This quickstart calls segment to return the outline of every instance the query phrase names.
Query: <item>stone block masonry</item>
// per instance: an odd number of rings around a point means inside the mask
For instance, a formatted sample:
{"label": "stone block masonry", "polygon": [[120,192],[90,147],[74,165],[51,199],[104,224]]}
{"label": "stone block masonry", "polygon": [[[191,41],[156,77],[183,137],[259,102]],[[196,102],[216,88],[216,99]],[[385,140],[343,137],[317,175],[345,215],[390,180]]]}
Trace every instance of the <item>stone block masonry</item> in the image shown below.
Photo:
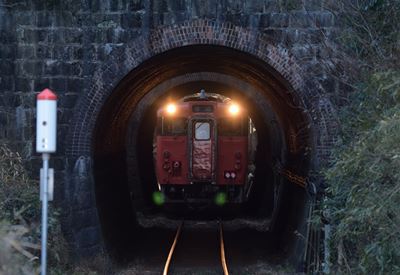
{"label": "stone block masonry", "polygon": [[[0,0],[0,142],[10,144],[22,152],[28,167],[36,170],[40,163],[39,156],[34,152],[35,116],[35,95],[43,89],[49,87],[59,95],[59,148],[52,165],[56,168],[58,180],[62,180],[62,173],[68,165],[65,160],[67,147],[72,148],[66,138],[77,125],[71,125],[78,103],[92,91],[99,71],[107,73],[110,80],[122,66],[127,71],[156,53],[160,53],[175,46],[183,46],[187,43],[214,44],[243,49],[255,55],[270,57],[273,64],[295,87],[300,81],[292,74],[290,65],[278,62],[282,51],[293,59],[302,71],[301,76],[308,78],[305,82],[314,92],[315,80],[331,84],[318,87],[318,94],[339,94],[334,90],[341,86],[333,79],[329,79],[328,73],[321,64],[331,57],[326,49],[326,42],[333,41],[340,32],[335,16],[323,7],[322,1],[310,0],[268,0],[258,1],[226,0],[222,1],[210,0],[179,1],[173,0],[89,0],[85,1],[37,0]],[[327,127],[327,122],[334,120],[329,101],[315,99],[316,112],[315,117],[320,120],[321,135],[318,140],[319,154],[324,158],[328,157],[334,129]],[[99,233],[94,221],[81,230],[76,238],[85,238],[88,234],[92,237],[85,242],[80,242],[82,251],[95,250]],[[122,53],[129,49],[128,45],[144,45],[128,55],[128,60],[112,59],[118,51]],[[90,144],[84,139],[85,133],[81,133],[83,140],[77,139],[76,148],[90,148]],[[248,38],[262,36],[263,45],[254,45]],[[268,43],[274,46],[277,52],[266,52]],[[91,109],[100,98],[93,97],[93,104],[84,106]],[[85,158],[85,163],[91,162]]]}
{"label": "stone block masonry", "polygon": [[[33,138],[22,135],[33,125],[31,120],[17,121],[22,116],[15,113],[15,108],[20,107],[22,114],[31,113],[34,107],[32,100],[27,99],[44,88],[50,86],[60,95],[60,111],[64,117],[61,127],[68,126],[68,119],[65,114],[73,108],[80,94],[87,92],[94,70],[106,60],[110,51],[140,37],[146,37],[152,29],[171,24],[178,24],[198,18],[203,18],[218,22],[224,22],[265,33],[275,43],[284,45],[302,63],[312,68],[312,62],[319,58],[316,54],[323,46],[324,35],[331,29],[336,29],[334,15],[323,7],[320,1],[269,1],[217,1],[213,0],[203,1],[152,1],[130,0],[105,1],[93,0],[81,2],[77,1],[38,0],[14,1],[2,0],[0,4],[0,76],[2,128],[1,140],[24,144],[25,149],[32,146]],[[24,128],[17,131],[13,130],[14,124]],[[7,104],[13,93],[13,104]],[[321,77],[325,72],[319,72]],[[58,152],[61,157],[64,152]]]}

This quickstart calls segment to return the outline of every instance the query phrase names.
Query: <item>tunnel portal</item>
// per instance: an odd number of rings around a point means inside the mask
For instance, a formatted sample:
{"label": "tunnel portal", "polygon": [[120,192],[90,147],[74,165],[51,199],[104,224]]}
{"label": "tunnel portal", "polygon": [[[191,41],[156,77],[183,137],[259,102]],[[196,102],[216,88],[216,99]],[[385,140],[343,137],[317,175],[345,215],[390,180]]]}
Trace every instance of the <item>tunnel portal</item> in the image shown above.
{"label": "tunnel portal", "polygon": [[[234,99],[242,104],[248,110],[257,130],[258,145],[255,158],[255,184],[253,193],[242,218],[263,219],[273,220],[273,230],[283,233],[296,227],[304,215],[304,188],[287,181],[277,169],[286,169],[299,176],[307,177],[310,167],[310,153],[312,144],[310,120],[290,84],[267,64],[252,56],[226,47],[214,46],[187,46],[168,51],[151,58],[132,71],[119,83],[105,103],[97,120],[93,140],[94,181],[96,193],[96,201],[106,247],[115,254],[122,255],[135,246],[136,235],[131,232],[139,232],[138,218],[150,214],[152,218],[159,212],[163,212],[153,203],[152,195],[156,190],[156,182],[152,150],[156,109],[167,100],[177,99],[203,89],[221,94]],[[230,213],[229,219],[236,219]],[[127,239],[133,244],[127,246]]]}
{"label": "tunnel portal", "polygon": [[[306,248],[307,222],[311,207],[310,182],[313,193],[318,187],[318,177],[314,176],[323,164],[327,150],[332,144],[334,130],[336,126],[331,105],[320,85],[313,79],[308,79],[307,74],[285,49],[274,45],[264,36],[248,30],[227,25],[198,20],[191,25],[168,26],[154,31],[148,41],[138,40],[125,47],[111,50],[109,62],[95,70],[91,88],[79,101],[67,141],[66,182],[63,195],[66,234],[77,256],[94,255],[100,250],[118,260],[127,260],[148,254],[142,248],[146,241],[167,235],[176,220],[184,218],[193,222],[221,219],[225,222],[250,221],[254,226],[246,229],[246,222],[241,222],[239,228],[245,230],[244,234],[272,240],[271,245],[301,265]],[[153,139],[156,120],[156,110],[168,100],[176,100],[201,89],[220,94],[239,102],[247,109],[256,129],[258,142],[255,152],[255,184],[248,203],[236,209],[218,209],[214,212],[196,213],[171,209],[166,210],[154,204],[152,197],[157,185],[154,171],[153,152]],[[164,217],[160,223],[158,217]]]}

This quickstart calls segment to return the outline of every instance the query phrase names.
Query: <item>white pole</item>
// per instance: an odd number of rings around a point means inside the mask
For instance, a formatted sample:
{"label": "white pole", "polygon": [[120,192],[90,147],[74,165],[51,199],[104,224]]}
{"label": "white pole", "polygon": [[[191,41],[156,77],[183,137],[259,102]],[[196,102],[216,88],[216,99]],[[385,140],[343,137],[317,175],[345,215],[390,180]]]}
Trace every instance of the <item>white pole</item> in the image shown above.
{"label": "white pole", "polygon": [[[47,240],[48,218],[48,200],[53,197],[53,190],[49,190],[49,165],[50,153],[56,152],[57,128],[57,97],[50,89],[45,89],[37,95],[37,101],[36,146],[36,150],[38,153],[42,153],[43,165],[43,172],[41,172],[40,182],[41,186],[42,212],[41,244],[41,275],[46,275],[47,263]],[[51,182],[53,183],[53,178]]]}
{"label": "white pole", "polygon": [[46,153],[42,153],[43,165],[43,177],[42,181],[43,187],[42,185],[43,190],[42,205],[42,226],[41,231],[42,235],[41,246],[41,275],[46,275],[47,257],[47,238],[48,216],[48,178],[49,162],[50,154]]}

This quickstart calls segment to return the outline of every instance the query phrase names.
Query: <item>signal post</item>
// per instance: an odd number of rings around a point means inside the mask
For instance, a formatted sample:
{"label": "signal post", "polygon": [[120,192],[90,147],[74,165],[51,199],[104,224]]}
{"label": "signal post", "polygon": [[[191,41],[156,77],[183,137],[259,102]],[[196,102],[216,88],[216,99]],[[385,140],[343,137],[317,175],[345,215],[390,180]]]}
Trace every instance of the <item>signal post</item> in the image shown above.
{"label": "signal post", "polygon": [[37,117],[36,130],[37,128],[36,137],[36,150],[38,153],[42,153],[43,167],[40,172],[40,198],[42,202],[42,217],[41,240],[41,274],[46,275],[47,259],[47,238],[48,216],[48,201],[53,200],[54,172],[49,166],[50,153],[56,153],[57,115],[57,97],[50,89],[46,89],[37,95]]}

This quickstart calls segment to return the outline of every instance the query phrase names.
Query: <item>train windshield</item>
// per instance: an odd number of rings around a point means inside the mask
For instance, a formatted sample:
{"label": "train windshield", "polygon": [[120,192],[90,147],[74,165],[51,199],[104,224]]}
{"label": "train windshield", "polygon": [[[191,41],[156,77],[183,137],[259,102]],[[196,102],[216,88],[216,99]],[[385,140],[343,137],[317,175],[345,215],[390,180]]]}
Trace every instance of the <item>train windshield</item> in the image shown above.
{"label": "train windshield", "polygon": [[218,135],[223,136],[240,136],[247,135],[246,131],[247,129],[245,119],[239,118],[222,118],[218,120]]}
{"label": "train windshield", "polygon": [[161,134],[164,135],[186,135],[187,131],[187,119],[185,118],[180,118],[172,117],[174,118],[165,117],[161,119]]}
{"label": "train windshield", "polygon": [[196,122],[195,125],[195,139],[198,140],[209,140],[211,135],[210,132],[210,123],[208,122]]}

